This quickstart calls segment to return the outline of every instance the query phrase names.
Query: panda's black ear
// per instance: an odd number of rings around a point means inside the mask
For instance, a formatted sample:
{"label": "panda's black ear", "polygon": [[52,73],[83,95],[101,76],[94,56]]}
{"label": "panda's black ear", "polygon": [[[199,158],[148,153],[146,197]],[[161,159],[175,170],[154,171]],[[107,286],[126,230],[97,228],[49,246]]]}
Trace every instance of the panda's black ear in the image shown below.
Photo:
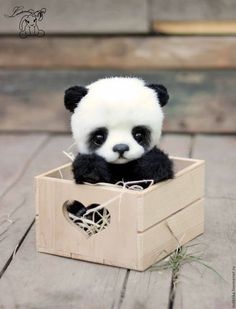
{"label": "panda's black ear", "polygon": [[169,95],[165,86],[157,84],[149,84],[146,86],[154,90],[156,93],[158,97],[160,104],[162,107],[166,105],[169,99]]}
{"label": "panda's black ear", "polygon": [[64,100],[64,104],[66,108],[72,112],[74,112],[74,110],[77,106],[81,99],[88,93],[88,89],[84,87],[80,86],[74,86],[69,88],[65,91]]}

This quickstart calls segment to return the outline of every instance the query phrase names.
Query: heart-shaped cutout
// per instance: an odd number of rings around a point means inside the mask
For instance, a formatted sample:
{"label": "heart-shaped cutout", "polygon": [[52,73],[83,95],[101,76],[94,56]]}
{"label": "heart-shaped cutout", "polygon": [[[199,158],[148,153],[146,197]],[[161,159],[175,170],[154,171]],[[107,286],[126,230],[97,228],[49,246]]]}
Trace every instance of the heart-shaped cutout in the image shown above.
{"label": "heart-shaped cutout", "polygon": [[80,202],[76,200],[71,201],[66,201],[63,206],[63,211],[65,215],[69,222],[77,226],[84,232],[89,236],[91,236],[105,229],[110,223],[111,216],[108,210],[104,207],[99,204],[93,203],[86,207]]}

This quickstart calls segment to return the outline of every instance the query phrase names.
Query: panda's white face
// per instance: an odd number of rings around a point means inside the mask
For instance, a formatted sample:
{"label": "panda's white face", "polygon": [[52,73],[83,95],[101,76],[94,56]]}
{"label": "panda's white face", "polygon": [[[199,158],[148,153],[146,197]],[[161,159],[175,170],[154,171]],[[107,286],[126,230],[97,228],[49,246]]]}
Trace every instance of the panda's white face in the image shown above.
{"label": "panda's white face", "polygon": [[88,92],[81,100],[78,105],[74,110],[71,120],[72,133],[80,153],[85,154],[95,153],[104,158],[107,162],[119,164],[126,163],[132,160],[139,158],[146,152],[158,144],[161,133],[163,118],[163,113],[156,94],[153,90],[145,86],[144,81],[136,78],[120,78],[109,78],[100,80],[88,86]]}

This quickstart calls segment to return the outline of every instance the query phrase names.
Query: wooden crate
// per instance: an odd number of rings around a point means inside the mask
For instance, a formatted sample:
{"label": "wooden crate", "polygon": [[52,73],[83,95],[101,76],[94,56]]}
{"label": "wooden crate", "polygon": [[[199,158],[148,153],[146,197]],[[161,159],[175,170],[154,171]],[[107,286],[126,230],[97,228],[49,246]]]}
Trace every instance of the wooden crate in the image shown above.
{"label": "wooden crate", "polygon": [[[141,191],[136,191],[112,186],[94,185],[74,185],[70,163],[36,177],[36,217],[37,247],[38,251],[67,257],[143,271],[175,250],[179,244],[183,245],[203,232],[204,228],[204,210],[203,206],[204,188],[204,178],[205,162],[200,160],[173,157],[175,169],[175,179],[159,183]],[[112,200],[106,207],[110,214],[110,223],[105,229],[90,237],[69,219],[68,214],[65,210],[65,203],[70,200],[76,200],[81,202],[86,206],[94,203],[101,204]]]}

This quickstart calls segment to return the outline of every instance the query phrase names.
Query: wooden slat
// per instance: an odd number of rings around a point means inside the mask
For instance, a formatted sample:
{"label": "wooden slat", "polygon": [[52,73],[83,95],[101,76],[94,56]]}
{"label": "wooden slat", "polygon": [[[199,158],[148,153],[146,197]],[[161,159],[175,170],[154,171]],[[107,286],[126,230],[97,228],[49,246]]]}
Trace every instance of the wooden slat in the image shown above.
{"label": "wooden slat", "polygon": [[[228,133],[236,132],[236,105],[235,103],[236,91],[235,85],[236,81],[236,71],[233,70],[215,71],[210,70],[206,71],[174,71],[133,71],[105,70],[107,71],[87,70],[55,70],[51,71],[43,70],[25,70],[21,71],[13,70],[8,71],[2,70],[0,73],[0,99],[1,103],[0,124],[0,130],[5,131],[37,131],[66,132],[70,131],[70,125],[69,123],[70,113],[64,109],[63,98],[65,89],[72,85],[80,84],[85,85],[97,79],[107,76],[133,75],[144,78],[148,82],[156,82],[166,85],[170,94],[170,101],[164,108],[165,117],[164,126],[164,130],[178,132],[221,132]],[[30,104],[30,117],[28,116],[29,108]]]}
{"label": "wooden slat", "polygon": [[9,1],[5,0],[1,0],[1,9],[2,13],[0,21],[0,33],[9,34],[17,34],[19,31],[18,27],[21,19],[24,14],[21,14],[13,18],[8,18],[4,16],[5,14],[10,15],[15,6],[24,6],[25,9],[32,9],[36,11],[45,8],[46,10],[42,20],[38,22],[39,29],[43,29],[46,34],[61,34],[94,33],[147,33],[149,26],[147,12],[148,11],[147,0],[132,0],[126,1],[122,0],[118,1],[114,0],[101,0],[97,1],[89,0],[67,0],[66,2],[63,0],[37,0],[36,2],[28,0],[22,0],[20,4],[18,0],[13,0]]}
{"label": "wooden slat", "polygon": [[[195,238],[199,235],[203,233],[204,227],[204,199],[200,199],[198,200],[182,210],[166,219],[161,222],[145,232],[138,235],[139,240],[141,243],[140,247],[143,249],[144,255],[141,261],[142,269],[146,268],[157,260],[157,257],[160,260],[168,255],[176,249],[178,245],[183,245]],[[194,223],[192,219],[192,218],[194,218]],[[161,204],[164,206],[166,204]]]}
{"label": "wooden slat", "polygon": [[235,166],[236,160],[236,140],[235,136],[230,137],[218,136],[209,136],[198,136],[194,144],[193,151],[193,156],[200,159],[206,159],[206,175],[208,184],[206,188],[206,193],[207,197],[211,198],[224,199],[232,199],[236,198],[235,182],[236,180]]}
{"label": "wooden slat", "polygon": [[188,35],[225,35],[236,34],[236,21],[232,20],[220,21],[214,21],[157,21],[153,22],[153,30],[158,33],[176,35],[183,35],[181,34]]}
{"label": "wooden slat", "polygon": [[224,277],[225,281],[220,278],[212,271],[195,263],[198,270],[190,265],[185,265],[179,275],[174,308],[179,309],[191,308],[195,309],[202,308],[232,308],[232,297],[231,293],[232,285],[232,273],[233,265],[236,265],[236,256],[235,252],[236,244],[235,231],[236,219],[236,197],[235,190],[236,176],[235,172],[236,152],[236,141],[234,137],[198,136],[194,144],[193,155],[195,157],[206,159],[207,163],[207,198],[205,208],[205,234],[195,242],[203,244],[196,250],[203,249],[205,262],[212,267]]}
{"label": "wooden slat", "polygon": [[31,134],[13,135],[6,134],[2,134],[0,137],[1,168],[0,179],[1,186],[0,187],[0,197],[9,190],[11,185],[12,185],[20,179],[32,156],[47,139],[47,134],[41,134],[37,135],[37,140],[35,135]]}
{"label": "wooden slat", "polygon": [[236,41],[236,37],[166,37],[140,36],[130,37],[126,36],[108,37],[101,36],[101,37],[57,37],[31,38],[27,40],[11,37],[0,37],[0,68],[95,68],[137,69],[164,69],[177,68],[181,69],[192,68],[198,69],[203,68],[236,68],[236,52],[235,54]]}
{"label": "wooden slat", "polygon": [[29,224],[29,222],[25,223],[26,214],[20,211],[25,202],[25,193],[26,187],[22,188],[21,182],[24,182],[25,171],[31,164],[32,158],[36,155],[47,141],[49,137],[45,134],[40,134],[36,135],[32,134],[24,134],[22,135],[0,135],[1,162],[0,189],[0,269],[0,273],[14,249],[23,235]]}
{"label": "wooden slat", "polygon": [[74,260],[36,252],[34,227],[30,232],[16,256],[0,281],[0,308],[87,308],[92,309],[103,308],[105,309],[114,307],[118,300],[121,292],[126,270],[107,266]]}
{"label": "wooden slat", "polygon": [[[1,223],[1,232],[6,231],[5,233],[1,235],[0,248],[0,273],[11,254],[19,243],[34,217],[35,212],[34,205],[34,196],[33,177],[40,173],[69,160],[62,154],[62,150],[66,148],[71,142],[71,137],[54,137],[53,139],[45,140],[46,136],[36,135],[30,135],[30,138],[25,137],[25,141],[17,135],[11,137],[12,141],[9,145],[6,141],[3,147],[10,149],[4,153],[8,153],[11,160],[4,168],[6,175],[7,173],[7,169],[12,176],[12,180],[6,192],[1,199],[0,215]],[[7,221],[7,215],[10,215],[10,219],[14,221],[11,225]],[[16,176],[11,168],[16,166]],[[12,146],[13,141],[15,141],[15,150]],[[21,149],[26,147],[26,151]]]}
{"label": "wooden slat", "polygon": [[[202,161],[195,163],[198,165],[188,167],[188,172],[184,172],[180,175],[176,176],[174,180],[165,185],[161,185],[158,190],[158,195],[154,190],[146,193],[145,197],[143,200],[143,209],[148,208],[148,212],[143,211],[142,218],[138,224],[139,231],[143,231],[158,222],[162,221],[172,213],[179,211],[204,196],[204,175],[205,167]],[[152,202],[158,200],[154,203]]]}
{"label": "wooden slat", "polygon": [[162,149],[170,155],[172,156],[183,157],[189,157],[189,156],[191,149],[192,143],[192,139],[190,135],[184,135],[170,134],[166,134],[162,136],[161,143],[160,145]]}
{"label": "wooden slat", "polygon": [[194,0],[177,0],[179,1],[173,0],[164,1],[160,0],[150,0],[150,19],[153,20],[183,21],[204,20],[235,20],[236,2],[233,0],[200,0],[196,1]]}
{"label": "wooden slat", "polygon": [[[132,271],[128,274],[128,279],[125,287],[123,291],[123,295],[120,301],[120,305],[122,305],[116,309],[144,308],[152,309],[161,308],[167,308],[169,300],[169,296],[171,279],[171,272],[167,271],[161,272],[152,272],[148,270],[147,271],[140,273]],[[161,146],[166,152],[170,152],[170,155],[189,156],[191,141],[191,136],[166,135],[162,138]]]}

